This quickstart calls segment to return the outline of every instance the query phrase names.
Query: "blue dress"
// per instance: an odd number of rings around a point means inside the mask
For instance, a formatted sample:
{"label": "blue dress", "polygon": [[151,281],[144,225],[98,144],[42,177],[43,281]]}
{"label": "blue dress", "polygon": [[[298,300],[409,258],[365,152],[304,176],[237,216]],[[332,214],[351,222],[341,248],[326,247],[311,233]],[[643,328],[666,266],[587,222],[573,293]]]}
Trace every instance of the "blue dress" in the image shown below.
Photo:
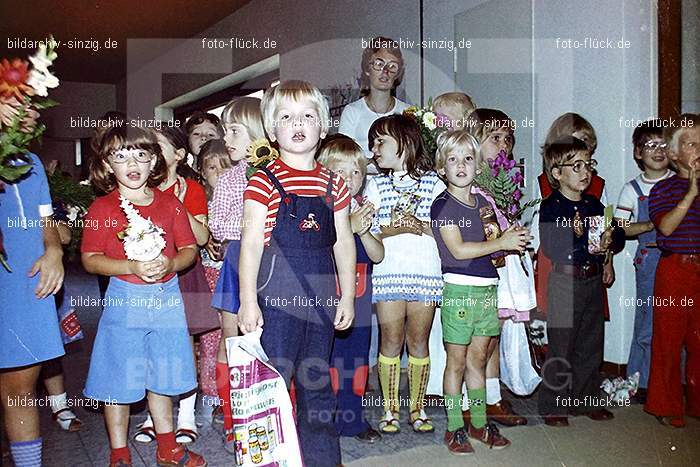
{"label": "blue dress", "polygon": [[6,184],[0,192],[0,223],[11,272],[0,266],[0,357],[0,368],[12,368],[35,364],[61,356],[64,352],[58,322],[54,296],[38,299],[34,293],[40,278],[39,272],[32,279],[27,276],[34,263],[44,252],[42,216],[52,216],[51,200],[47,180],[42,163],[36,155],[30,154],[33,167],[20,181]]}

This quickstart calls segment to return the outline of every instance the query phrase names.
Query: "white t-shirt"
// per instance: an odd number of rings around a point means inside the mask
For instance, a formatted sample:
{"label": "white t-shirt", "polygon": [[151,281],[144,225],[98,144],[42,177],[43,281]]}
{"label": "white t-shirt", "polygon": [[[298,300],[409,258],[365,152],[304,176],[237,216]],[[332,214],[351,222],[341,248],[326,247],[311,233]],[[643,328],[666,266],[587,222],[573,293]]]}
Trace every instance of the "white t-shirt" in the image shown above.
{"label": "white t-shirt", "polygon": [[395,98],[395,103],[393,108],[386,113],[380,114],[371,110],[367,105],[364,97],[349,104],[344,108],[342,113],[338,132],[346,135],[355,140],[364,152],[369,160],[373,157],[372,153],[369,149],[368,144],[368,131],[374,121],[381,117],[394,114],[400,114],[410,105]]}
{"label": "white t-shirt", "polygon": [[[636,222],[638,218],[638,196],[632,184],[631,180],[622,187],[614,216],[621,219],[628,220],[632,222]],[[635,178],[644,196],[649,196],[651,189],[656,183],[673,175],[674,171],[668,170],[662,177],[655,179],[648,179],[642,173]]]}

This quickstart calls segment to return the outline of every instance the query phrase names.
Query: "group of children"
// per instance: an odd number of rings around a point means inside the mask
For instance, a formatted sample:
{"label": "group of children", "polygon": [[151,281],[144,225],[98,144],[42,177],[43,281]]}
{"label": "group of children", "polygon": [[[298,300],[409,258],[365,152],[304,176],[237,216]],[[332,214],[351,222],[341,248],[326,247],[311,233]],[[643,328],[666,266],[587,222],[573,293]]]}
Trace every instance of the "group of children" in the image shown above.
{"label": "group of children", "polygon": [[[263,327],[262,346],[288,385],[295,384],[296,415],[304,461],[310,466],[340,464],[339,434],[374,443],[382,436],[365,421],[362,401],[367,381],[372,302],[376,304],[381,333],[377,370],[386,412],[377,429],[384,435],[400,431],[399,384],[403,346],[408,346],[409,424],[418,434],[435,431],[424,409],[431,364],[429,342],[436,304],[440,304],[440,338],[446,352],[441,392],[448,417],[445,444],[457,456],[474,452],[469,439],[480,441],[497,450],[510,444],[491,421],[520,419],[508,407],[487,416],[487,406],[499,406],[501,397],[489,399],[491,377],[497,382],[499,318],[518,318],[525,311],[516,307],[505,317],[498,297],[499,273],[491,257],[501,252],[522,255],[533,240],[527,227],[504,224],[499,238],[486,238],[482,218],[483,210],[498,209],[474,183],[482,160],[491,160],[502,150],[512,157],[513,127],[504,113],[481,108],[439,135],[435,157],[426,152],[417,122],[407,115],[388,115],[374,121],[367,136],[379,174],[365,181],[368,161],[361,147],[344,135],[327,137],[328,108],[320,91],[306,82],[286,81],[267,92],[262,100],[240,97],[229,104],[223,112],[224,138],[204,143],[198,164],[205,188],[177,175],[175,168],[187,153],[165,133],[154,135],[144,130],[112,128],[102,135],[99,155],[92,165],[91,180],[108,195],[96,200],[87,216],[105,226],[104,219],[118,219],[113,231],[85,232],[82,248],[86,271],[113,276],[106,297],[160,298],[160,309],[133,308],[108,299],[98,330],[85,392],[88,397],[114,402],[105,409],[114,466],[131,464],[127,443],[128,405],[147,396],[160,465],[207,465],[203,458],[178,443],[172,422],[170,397],[189,393],[197,384],[186,303],[176,299],[185,288],[176,276],[199,262],[198,245],[215,307],[221,311],[215,368],[215,386],[224,419],[224,447],[233,453],[234,443],[224,338]],[[544,175],[539,188],[546,196],[539,209],[540,253],[550,261],[547,286],[549,346],[538,403],[548,426],[568,425],[567,408],[558,401],[566,396],[591,402],[598,394],[598,368],[602,361],[605,285],[613,281],[611,254],[621,249],[623,234],[640,237],[637,264],[639,294],[649,293],[650,270],[641,263],[661,261],[656,285],[676,297],[684,285],[668,281],[678,267],[697,275],[697,228],[683,219],[697,222],[697,130],[674,131],[666,140],[652,121],[640,126],[634,133],[635,158],[644,173],[624,188],[618,210],[621,227],[611,225],[603,236],[600,255],[589,252],[587,218],[603,214],[602,189],[593,194],[595,133],[589,123],[575,114],[554,124],[543,149]],[[692,338],[682,332],[697,320],[688,312],[685,326],[671,309],[664,317],[671,325],[654,324],[654,333],[669,333],[668,342],[654,351],[647,409],[680,425],[683,411],[680,394],[660,395],[680,385],[680,346],[686,338],[690,372],[697,365]],[[155,261],[128,261],[116,233],[126,221],[119,204],[123,196],[165,230],[166,248]],[[649,310],[638,311],[630,370],[643,372],[641,386],[646,388],[651,320]],[[280,156],[247,178],[246,148],[266,136],[279,147]],[[612,419],[612,413],[593,404],[577,410],[595,420]],[[646,204],[651,184],[668,179],[675,191],[652,190],[651,205]],[[671,141],[671,160],[677,163],[678,175],[669,178],[665,141]],[[177,433],[197,429],[181,408]],[[189,204],[187,195],[208,199],[208,209]],[[463,416],[463,382],[467,388],[469,415]],[[174,196],[158,190],[174,179]],[[688,413],[695,414],[696,395],[690,394]],[[336,413],[335,423],[329,423],[318,413]],[[663,236],[654,244],[653,221]],[[625,211],[632,213],[635,223],[625,222]],[[666,254],[648,253],[658,245]],[[496,354],[496,371],[488,371]]]}
{"label": "group of children", "polygon": [[[197,381],[191,335],[200,335],[200,386],[220,407],[226,451],[235,452],[225,338],[263,328],[261,344],[293,393],[301,448],[306,465],[333,465],[341,462],[338,436],[353,436],[370,443],[401,430],[399,386],[404,345],[408,350],[409,426],[419,434],[436,430],[425,410],[426,393],[442,395],[448,418],[444,439],[451,454],[473,453],[470,438],[497,450],[510,444],[493,422],[511,426],[527,424],[500,396],[498,335],[504,318],[524,322],[535,305],[534,278],[522,272],[515,285],[498,258],[511,265],[532,262],[526,250],[533,245],[530,229],[508,221],[489,193],[474,183],[483,163],[504,154],[512,160],[515,124],[501,110],[475,108],[467,95],[450,92],[436,99],[433,110],[451,122],[438,136],[435,155],[427,152],[418,122],[409,115],[387,114],[373,120],[367,133],[367,149],[341,134],[328,137],[328,105],[319,90],[307,82],[286,81],[267,91],[262,99],[237,97],[222,111],[223,128],[201,116],[193,121],[189,144],[169,129],[156,134],[140,129],[111,128],[99,136],[98,157],[91,163],[91,181],[106,193],[89,209],[88,218],[102,225],[120,226],[83,235],[83,264],[88,272],[112,276],[106,298],[133,297],[160,299],[161,308],[145,310],[107,299],[96,339],[85,394],[94,399],[118,402],[104,408],[112,450],[111,465],[131,465],[127,443],[128,405],[148,396],[150,415],[137,434],[157,440],[159,465],[207,465],[205,460],[179,443],[197,440],[194,409]],[[615,279],[611,256],[624,245],[624,236],[639,236],[640,246],[636,260],[639,295],[651,293],[653,264],[660,262],[656,288],[670,294],[693,293],[679,281],[668,281],[680,269],[697,275],[697,129],[672,129],[665,137],[652,120],[634,131],[635,160],[645,173],[624,187],[617,213],[620,222],[605,229],[598,253],[589,251],[589,219],[605,212],[604,181],[595,174],[595,132],[590,124],[578,114],[565,114],[553,123],[542,149],[544,172],[538,179],[543,199],[531,228],[540,245],[537,256],[538,299],[548,307],[548,350],[539,397],[540,412],[549,426],[567,426],[568,408],[559,401],[567,397],[588,401],[576,411],[598,421],[612,418],[612,413],[595,405],[602,359],[606,287]],[[641,387],[646,387],[648,362],[652,360],[647,409],[679,426],[683,412],[679,393],[667,398],[660,393],[680,386],[680,347],[686,339],[689,373],[698,369],[693,329],[697,318],[670,311],[654,321],[654,333],[668,334],[667,343],[655,346],[650,358],[651,312],[644,308],[637,313],[630,372],[641,371]],[[116,235],[126,222],[119,200],[126,199],[165,231],[166,248],[157,259],[145,262],[128,260]],[[362,400],[368,379],[372,303],[381,329],[377,367],[385,411],[375,431],[364,417]],[[368,80],[378,96],[384,75],[397,76],[402,62],[384,48],[368,55]],[[253,146],[273,143],[280,155],[248,177],[245,154]],[[192,302],[202,296],[201,277],[220,315],[213,324],[208,303]],[[494,213],[501,234],[493,238],[484,231],[484,215]],[[193,154],[203,186],[188,176],[187,148]],[[172,422],[170,396],[182,396],[176,432]],[[697,412],[697,394],[690,389],[689,414]],[[679,174],[670,178],[666,144]],[[369,149],[378,174],[367,178]],[[335,414],[334,424],[318,414]],[[654,226],[662,233],[655,243]]]}

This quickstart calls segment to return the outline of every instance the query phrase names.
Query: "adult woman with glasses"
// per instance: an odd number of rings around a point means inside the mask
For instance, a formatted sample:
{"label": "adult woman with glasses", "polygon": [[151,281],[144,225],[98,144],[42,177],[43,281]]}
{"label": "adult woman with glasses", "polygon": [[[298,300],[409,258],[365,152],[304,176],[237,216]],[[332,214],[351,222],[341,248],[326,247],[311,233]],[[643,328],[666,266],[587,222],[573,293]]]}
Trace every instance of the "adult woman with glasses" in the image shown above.
{"label": "adult woman with glasses", "polygon": [[[402,80],[405,70],[404,62],[398,42],[388,38],[379,36],[368,41],[369,45],[363,51],[361,66],[361,98],[347,105],[343,110],[340,122],[339,132],[353,138],[363,150],[368,159],[372,159],[373,155],[368,144],[368,131],[373,122],[383,116],[402,113],[409,105],[395,97],[395,90]],[[377,167],[371,163],[368,167],[368,174],[377,174]]]}

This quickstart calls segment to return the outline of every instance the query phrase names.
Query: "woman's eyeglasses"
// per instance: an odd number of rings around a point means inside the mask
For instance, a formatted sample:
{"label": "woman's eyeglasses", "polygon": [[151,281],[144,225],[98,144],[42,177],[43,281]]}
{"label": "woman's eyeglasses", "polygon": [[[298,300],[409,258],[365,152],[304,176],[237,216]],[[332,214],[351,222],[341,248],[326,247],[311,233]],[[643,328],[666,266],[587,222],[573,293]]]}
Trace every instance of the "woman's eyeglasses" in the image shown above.
{"label": "woman's eyeglasses", "polygon": [[385,68],[390,74],[394,74],[398,73],[400,66],[398,62],[392,61],[387,62],[381,58],[377,58],[371,62],[371,67],[376,71],[383,71]]}
{"label": "woman's eyeglasses", "polygon": [[119,164],[125,163],[132,158],[141,163],[146,163],[152,161],[153,155],[149,152],[144,150],[136,149],[121,149],[111,153],[109,156],[109,160],[114,163]]}
{"label": "woman's eyeglasses", "polygon": [[584,161],[577,161],[572,164],[558,164],[557,167],[572,167],[572,170],[576,173],[581,172],[585,166],[589,171],[593,171],[597,167],[598,163],[594,158],[588,162]]}

